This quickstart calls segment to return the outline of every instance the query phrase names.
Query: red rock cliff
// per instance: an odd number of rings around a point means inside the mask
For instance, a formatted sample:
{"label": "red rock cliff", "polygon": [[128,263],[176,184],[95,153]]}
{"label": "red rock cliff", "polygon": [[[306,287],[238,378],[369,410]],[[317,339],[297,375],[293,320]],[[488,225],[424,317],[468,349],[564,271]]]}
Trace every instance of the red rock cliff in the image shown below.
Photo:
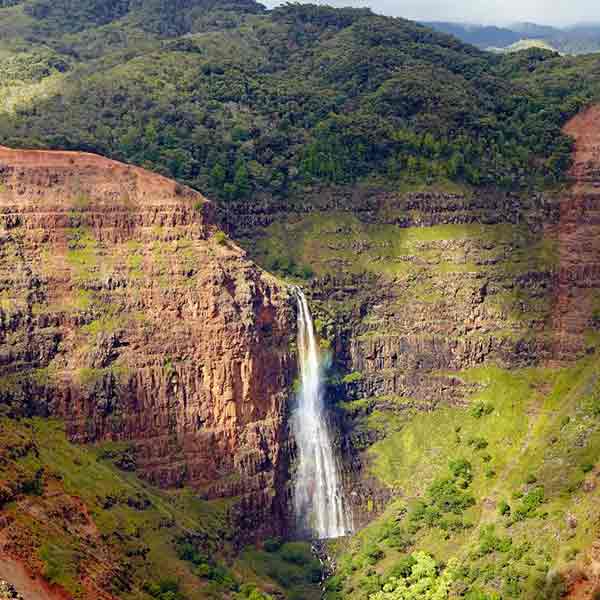
{"label": "red rock cliff", "polygon": [[553,316],[553,327],[555,334],[555,355],[557,359],[567,359],[582,353],[586,347],[586,333],[600,326],[600,304],[597,299],[600,286],[600,106],[592,106],[569,121],[564,131],[575,139],[575,149],[571,171],[572,187],[560,202],[560,218],[558,227],[559,257],[558,284]]}
{"label": "red rock cliff", "polygon": [[[254,529],[261,514],[278,515],[284,503],[276,495],[286,471],[286,399],[290,375],[289,345],[292,311],[286,288],[247,259],[244,252],[224,237],[213,222],[212,205],[198,193],[155,174],[90,154],[62,152],[0,150],[0,405],[13,412],[43,413],[65,417],[71,437],[76,441],[120,440],[133,442],[137,467],[148,479],[165,487],[191,483],[210,497],[238,497]],[[264,528],[277,527],[277,519],[269,518]]]}

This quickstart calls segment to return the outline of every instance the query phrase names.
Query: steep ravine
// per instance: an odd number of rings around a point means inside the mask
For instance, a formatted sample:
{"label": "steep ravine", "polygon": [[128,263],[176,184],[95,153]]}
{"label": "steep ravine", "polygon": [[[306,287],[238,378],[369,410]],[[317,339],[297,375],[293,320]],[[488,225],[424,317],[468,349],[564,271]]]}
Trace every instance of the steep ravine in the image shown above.
{"label": "steep ravine", "polygon": [[354,188],[316,189],[289,201],[284,207],[277,199],[235,206],[219,215],[228,230],[259,263],[284,274],[314,273],[307,286],[322,335],[329,339],[335,360],[330,399],[337,401],[341,436],[337,441],[346,450],[346,489],[354,500],[357,523],[369,522],[396,492],[373,477],[369,446],[401,428],[405,415],[447,406],[466,406],[472,396],[486,386],[463,375],[463,371],[490,365],[508,370],[544,367],[564,368],[594,353],[598,335],[600,302],[600,221],[598,217],[598,167],[599,109],[592,107],[571,121],[564,130],[577,140],[570,183],[563,191],[513,194],[490,190],[429,190],[397,193],[364,184]]}
{"label": "steep ravine", "polygon": [[[407,548],[425,548],[442,561],[467,556],[488,525],[504,527],[519,545],[535,517],[544,548],[523,551],[515,566],[530,551],[544,557],[543,569],[570,573],[567,586],[588,598],[596,586],[597,458],[600,427],[595,421],[600,373],[596,356],[600,318],[598,152],[600,109],[590,108],[566,127],[576,139],[572,186],[551,194],[511,194],[482,190],[396,192],[360,186],[353,190],[314,190],[284,208],[274,200],[236,206],[217,217],[213,205],[196,192],[146,171],[88,154],[0,150],[0,401],[3,432],[0,537],[2,553],[48,578],[57,559],[47,547],[39,522],[67,524],[60,537],[78,540],[72,563],[79,580],[55,576],[56,594],[82,586],[81,598],[115,598],[139,589],[131,574],[141,564],[148,574],[166,549],[184,549],[172,566],[180,576],[184,560],[214,577],[209,597],[232,597],[234,586],[198,549],[214,551],[226,540],[228,564],[246,577],[251,560],[258,565],[265,555],[251,549],[236,563],[240,542],[286,534],[290,506],[288,400],[294,376],[295,303],[285,283],[250,260],[293,280],[302,274],[321,347],[332,351],[327,394],[338,432],[333,442],[344,454],[343,482],[357,528],[367,528],[338,549],[341,568],[328,587],[332,598],[368,598]],[[456,458],[467,460],[473,504],[443,532],[406,522],[414,506]],[[508,499],[515,510],[539,485],[546,488],[548,513],[525,513],[520,522],[499,521],[497,505]],[[108,487],[102,495],[77,492],[89,475]],[[187,571],[181,577],[191,598],[205,597]],[[577,576],[562,554],[578,556],[587,578]],[[167,493],[136,483],[131,470]],[[63,419],[70,445],[49,416]],[[191,530],[190,514],[201,516],[202,530]],[[56,472],[43,471],[49,460],[58,462]],[[236,243],[219,230],[222,221]]]}

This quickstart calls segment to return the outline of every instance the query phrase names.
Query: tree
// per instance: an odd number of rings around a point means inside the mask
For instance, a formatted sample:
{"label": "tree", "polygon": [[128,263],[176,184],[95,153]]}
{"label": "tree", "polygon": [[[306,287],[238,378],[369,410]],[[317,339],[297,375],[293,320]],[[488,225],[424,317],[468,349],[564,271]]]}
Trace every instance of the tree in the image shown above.
{"label": "tree", "polygon": [[250,193],[251,189],[250,180],[248,170],[244,162],[240,160],[237,160],[234,178],[234,185],[236,189],[236,197],[246,197]]}
{"label": "tree", "polygon": [[224,168],[220,163],[216,163],[213,167],[210,173],[210,184],[213,189],[218,190],[222,190],[224,184],[226,180],[226,172]]}
{"label": "tree", "polygon": [[385,584],[382,591],[370,595],[369,600],[447,600],[451,584],[455,578],[456,562],[451,560],[445,570],[441,572],[434,558],[422,551],[411,554],[414,561],[409,575],[404,577],[391,577]]}

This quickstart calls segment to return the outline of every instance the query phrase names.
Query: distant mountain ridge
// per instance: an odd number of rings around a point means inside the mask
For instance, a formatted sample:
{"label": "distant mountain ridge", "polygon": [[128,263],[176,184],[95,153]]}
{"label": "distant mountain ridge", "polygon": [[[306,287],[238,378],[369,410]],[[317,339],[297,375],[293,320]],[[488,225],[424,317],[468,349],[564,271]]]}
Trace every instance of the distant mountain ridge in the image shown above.
{"label": "distant mountain ridge", "polygon": [[[422,23],[440,32],[453,35],[462,41],[476,46],[482,49],[489,49],[507,51],[515,51],[536,45],[543,47],[549,47],[563,54],[575,55],[600,52],[600,24],[587,24],[577,25],[566,28],[560,28],[528,22],[516,23],[506,27],[491,26],[475,24],[433,21]],[[527,44],[519,44],[519,42],[530,42]],[[533,42],[544,42],[537,44]]]}
{"label": "distant mountain ridge", "polygon": [[472,25],[464,23],[442,22],[435,21],[433,22],[423,22],[423,24],[441,32],[453,35],[462,41],[476,46],[480,48],[485,49],[492,46],[497,47],[505,47],[522,39],[522,37],[518,32],[508,29],[495,26]]}

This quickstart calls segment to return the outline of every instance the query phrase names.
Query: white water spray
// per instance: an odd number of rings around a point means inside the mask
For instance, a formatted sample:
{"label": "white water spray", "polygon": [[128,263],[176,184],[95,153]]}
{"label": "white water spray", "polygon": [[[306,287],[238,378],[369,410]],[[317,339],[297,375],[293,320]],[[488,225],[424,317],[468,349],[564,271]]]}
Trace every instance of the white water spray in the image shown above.
{"label": "white water spray", "polygon": [[324,539],[344,536],[351,530],[352,524],[351,516],[345,512],[343,493],[338,471],[338,467],[331,440],[324,403],[318,347],[315,336],[313,323],[306,298],[300,289],[296,289],[298,308],[298,349],[300,365],[301,386],[298,396],[298,406],[292,422],[298,453],[297,467],[294,491],[295,508],[300,527],[318,538]]}

